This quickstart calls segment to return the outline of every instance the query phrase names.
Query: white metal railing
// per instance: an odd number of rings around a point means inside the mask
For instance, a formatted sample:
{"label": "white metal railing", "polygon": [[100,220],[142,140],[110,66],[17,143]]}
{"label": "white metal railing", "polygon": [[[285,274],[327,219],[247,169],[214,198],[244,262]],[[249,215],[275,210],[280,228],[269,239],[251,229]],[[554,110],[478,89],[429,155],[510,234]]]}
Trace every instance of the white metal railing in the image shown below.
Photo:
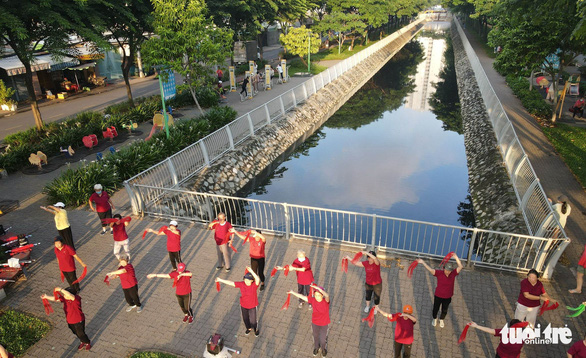
{"label": "white metal railing", "polygon": [[454,18],[455,23],[473,70],[497,140],[498,146],[511,181],[530,235],[541,236],[553,236],[566,239],[557,248],[558,259],[569,243],[566,233],[554,215],[551,205],[527,156],[516,133],[513,125],[502,106],[475,52],[462,29],[458,20]]}
{"label": "white metal railing", "polygon": [[127,180],[124,184],[130,198],[134,213],[138,214],[135,195],[132,188],[136,184],[141,184],[167,188],[174,188],[188,180],[204,168],[243,141],[268,124],[283,117],[287,111],[295,108],[325,86],[381,49],[404,34],[414,30],[418,24],[425,20],[426,16],[420,16],[417,20],[365,49],[342,61],[284,93],[234,120],[230,123],[148,169]]}
{"label": "white metal railing", "polygon": [[376,247],[384,252],[397,252],[408,256],[442,258],[449,252],[455,252],[469,264],[518,272],[526,272],[532,268],[547,271],[558,246],[566,239],[545,238],[440,224],[360,213],[218,195],[175,189],[170,189],[141,185],[134,185],[138,198],[159,198],[155,200],[144,200],[142,204],[144,213],[149,215],[201,223],[208,223],[216,217],[219,212],[224,212],[234,226],[258,229],[284,235],[288,239],[292,237],[313,239],[339,242],[346,245]]}

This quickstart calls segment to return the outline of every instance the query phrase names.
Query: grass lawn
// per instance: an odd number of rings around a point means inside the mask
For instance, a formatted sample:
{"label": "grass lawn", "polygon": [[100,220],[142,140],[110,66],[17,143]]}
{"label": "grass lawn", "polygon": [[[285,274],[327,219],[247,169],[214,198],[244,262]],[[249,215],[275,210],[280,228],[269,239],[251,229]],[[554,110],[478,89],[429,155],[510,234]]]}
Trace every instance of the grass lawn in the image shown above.
{"label": "grass lawn", "polygon": [[16,356],[20,356],[24,354],[27,349],[36,343],[49,332],[51,328],[48,323],[32,316],[19,312],[11,310],[0,311],[0,343],[11,353]]}
{"label": "grass lawn", "polygon": [[138,352],[132,355],[130,358],[179,358],[178,356],[170,354],[158,352],[150,351],[146,351],[144,352]]}
{"label": "grass lawn", "polygon": [[583,187],[586,187],[586,128],[575,127],[559,123],[554,128],[542,127],[543,131],[567,165],[577,178]]}

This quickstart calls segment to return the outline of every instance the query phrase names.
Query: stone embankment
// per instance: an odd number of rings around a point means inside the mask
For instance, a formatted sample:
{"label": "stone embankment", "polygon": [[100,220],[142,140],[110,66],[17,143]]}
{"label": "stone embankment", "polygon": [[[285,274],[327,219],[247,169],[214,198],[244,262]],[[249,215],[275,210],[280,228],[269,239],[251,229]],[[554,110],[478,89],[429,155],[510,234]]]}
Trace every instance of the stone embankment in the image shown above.
{"label": "stone embankment", "polygon": [[465,144],[469,174],[469,184],[475,215],[477,227],[491,230],[527,234],[526,226],[521,213],[515,193],[497,146],[497,141],[473,71],[456,28],[452,24],[451,37],[452,35],[456,71],[463,123]]}

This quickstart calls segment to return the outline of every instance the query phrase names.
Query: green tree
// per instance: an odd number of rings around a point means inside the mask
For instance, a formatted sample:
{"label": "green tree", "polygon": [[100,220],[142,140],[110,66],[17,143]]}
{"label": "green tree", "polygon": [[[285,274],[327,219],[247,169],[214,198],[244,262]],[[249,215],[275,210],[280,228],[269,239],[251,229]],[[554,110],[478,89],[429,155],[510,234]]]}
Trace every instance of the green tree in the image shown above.
{"label": "green tree", "polygon": [[[203,115],[203,111],[196,97],[196,89],[206,84],[207,77],[212,74],[211,65],[222,63],[231,55],[232,41],[232,34],[231,30],[216,27],[210,18],[206,16],[206,7],[202,0],[153,0],[154,10],[154,30],[156,35],[145,42],[142,47],[142,52],[146,64],[153,66],[158,65],[165,69],[169,69],[181,74],[199,110]],[[162,72],[163,77],[166,72]]]}
{"label": "green tree", "polygon": [[290,54],[300,56],[301,61],[306,65],[308,65],[304,58],[307,56],[308,52],[313,53],[318,53],[321,42],[320,35],[311,31],[304,26],[293,28],[286,34],[280,34],[280,41]]}
{"label": "green tree", "polygon": [[363,20],[361,19],[359,14],[353,13],[348,13],[340,11],[333,11],[322,17],[324,18],[314,26],[314,30],[328,34],[331,39],[335,33],[337,33],[339,45],[338,46],[338,53],[340,53],[343,44],[349,35],[352,39],[351,49],[353,46],[355,38],[354,34],[360,34],[365,30],[367,26]]}

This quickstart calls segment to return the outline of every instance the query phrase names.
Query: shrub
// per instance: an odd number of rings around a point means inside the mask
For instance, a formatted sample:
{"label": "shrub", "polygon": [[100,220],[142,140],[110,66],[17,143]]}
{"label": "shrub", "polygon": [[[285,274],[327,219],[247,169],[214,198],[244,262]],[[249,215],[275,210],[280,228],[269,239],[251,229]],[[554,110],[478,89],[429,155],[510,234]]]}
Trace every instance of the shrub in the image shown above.
{"label": "shrub", "polygon": [[37,342],[47,334],[50,330],[50,325],[46,322],[34,317],[18,312],[11,310],[0,311],[0,343],[11,353],[16,356],[24,354],[26,350]]}
{"label": "shrub", "polygon": [[523,77],[517,77],[513,75],[506,76],[507,83],[514,93],[521,101],[523,105],[530,114],[543,119],[549,119],[552,114],[552,109],[550,105],[544,101],[540,93],[535,90],[529,90],[529,83],[527,79]]}

